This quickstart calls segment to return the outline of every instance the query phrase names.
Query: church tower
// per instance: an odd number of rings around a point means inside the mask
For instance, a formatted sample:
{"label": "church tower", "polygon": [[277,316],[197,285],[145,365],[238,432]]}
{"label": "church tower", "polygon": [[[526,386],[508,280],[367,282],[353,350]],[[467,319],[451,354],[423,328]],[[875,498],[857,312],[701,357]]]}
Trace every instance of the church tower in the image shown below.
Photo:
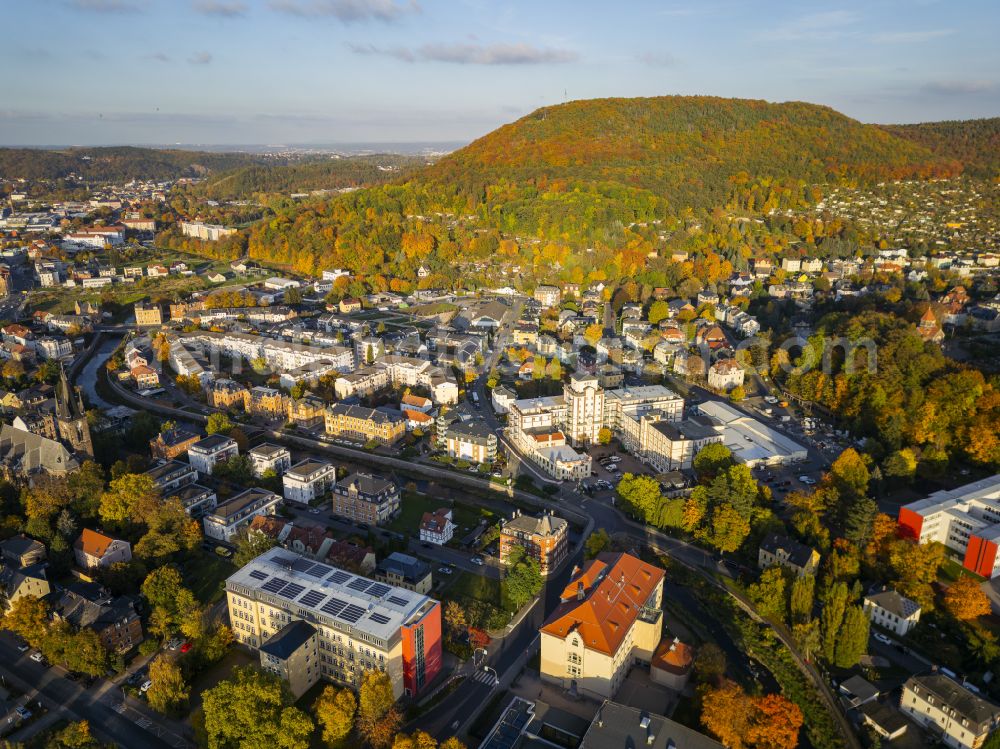
{"label": "church tower", "polygon": [[60,367],[60,378],[56,392],[56,425],[59,438],[81,457],[86,458],[93,458],[93,446],[89,426],[82,396],[80,390],[71,386],[64,367]]}

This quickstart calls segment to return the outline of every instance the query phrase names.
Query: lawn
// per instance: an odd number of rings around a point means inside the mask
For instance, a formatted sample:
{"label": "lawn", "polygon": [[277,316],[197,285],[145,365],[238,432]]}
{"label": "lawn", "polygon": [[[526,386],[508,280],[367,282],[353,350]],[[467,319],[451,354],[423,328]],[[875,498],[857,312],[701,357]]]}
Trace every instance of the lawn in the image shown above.
{"label": "lawn", "polygon": [[939,569],[938,576],[939,581],[949,584],[956,581],[963,576],[970,576],[981,583],[985,578],[964,567],[960,562],[953,558],[947,557]]}
{"label": "lawn", "polygon": [[492,513],[488,510],[453,503],[448,500],[443,500],[412,492],[404,492],[401,499],[401,513],[387,526],[390,530],[417,536],[422,516],[426,512],[433,512],[443,507],[450,507],[453,511],[453,521],[458,527],[456,538],[465,532],[474,528],[482,517],[492,517]]}
{"label": "lawn", "polygon": [[224,581],[237,570],[234,565],[217,555],[205,553],[195,563],[191,565],[185,583],[202,604],[212,604],[219,600],[224,592]]}
{"label": "lawn", "polygon": [[447,589],[446,594],[450,599],[467,598],[478,600],[495,605],[499,605],[501,596],[500,580],[467,572],[461,572],[452,585]]}

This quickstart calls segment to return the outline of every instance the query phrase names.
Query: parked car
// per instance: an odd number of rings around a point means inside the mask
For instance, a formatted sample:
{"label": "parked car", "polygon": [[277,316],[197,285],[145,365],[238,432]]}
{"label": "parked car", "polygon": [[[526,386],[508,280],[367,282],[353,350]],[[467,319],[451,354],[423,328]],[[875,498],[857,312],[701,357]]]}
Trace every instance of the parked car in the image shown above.
{"label": "parked car", "polygon": [[19,652],[23,653],[30,649],[30,646],[24,641],[19,638],[17,640],[17,648]]}
{"label": "parked car", "polygon": [[877,632],[873,634],[873,635],[876,640],[884,644],[889,645],[893,644],[893,640],[887,636],[881,633]]}
{"label": "parked car", "polygon": [[452,571],[449,567],[443,566],[442,566],[438,568],[438,572],[442,574],[448,575],[452,575]]}
{"label": "parked car", "polygon": [[309,513],[312,514],[317,515],[315,514],[320,514],[321,510],[318,508],[310,508]]}
{"label": "parked car", "polygon": [[192,647],[192,645],[190,642],[186,642],[181,645],[180,650],[181,653],[186,653],[190,651]]}
{"label": "parked car", "polygon": [[28,720],[33,714],[30,710],[23,706],[19,706],[14,711],[18,718],[22,721]]}
{"label": "parked car", "polygon": [[816,480],[808,476],[798,476],[799,481],[804,484],[808,485],[812,485],[816,484]]}
{"label": "parked car", "polygon": [[483,566],[484,564],[484,560],[480,557],[473,557],[470,561],[474,564],[478,566]]}
{"label": "parked car", "polygon": [[235,554],[232,550],[220,545],[215,547],[214,553],[224,558],[230,558]]}
{"label": "parked car", "polygon": [[37,663],[41,664],[45,661],[44,657],[40,651],[36,651],[29,656],[31,660]]}
{"label": "parked car", "polygon": [[148,679],[140,686],[140,693],[145,694],[152,685],[152,681]]}
{"label": "parked car", "polygon": [[613,455],[608,457],[608,460],[616,464],[622,461],[621,457],[617,455]]}
{"label": "parked car", "polygon": [[168,641],[167,646],[168,650],[177,650],[181,646],[184,641],[180,638],[175,637]]}

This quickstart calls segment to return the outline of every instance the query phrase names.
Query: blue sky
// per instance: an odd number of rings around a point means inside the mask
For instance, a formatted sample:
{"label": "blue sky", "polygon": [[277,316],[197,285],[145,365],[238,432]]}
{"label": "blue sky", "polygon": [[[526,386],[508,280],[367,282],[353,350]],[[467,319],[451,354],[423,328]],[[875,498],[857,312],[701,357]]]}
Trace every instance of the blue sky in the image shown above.
{"label": "blue sky", "polygon": [[561,1],[421,0],[8,0],[4,4],[5,43],[0,49],[0,143],[7,145],[152,143],[224,144],[467,141],[539,107],[575,98],[700,94],[824,103],[865,122],[910,122],[1000,115],[1000,3],[976,0],[874,0],[840,3],[704,0],[699,2],[596,0]]}

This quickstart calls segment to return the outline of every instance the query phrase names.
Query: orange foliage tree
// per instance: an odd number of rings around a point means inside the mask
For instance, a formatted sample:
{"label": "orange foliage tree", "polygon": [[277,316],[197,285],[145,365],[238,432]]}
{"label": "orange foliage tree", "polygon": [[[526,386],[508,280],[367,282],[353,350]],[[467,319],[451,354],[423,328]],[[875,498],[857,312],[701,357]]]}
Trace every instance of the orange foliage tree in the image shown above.
{"label": "orange foliage tree", "polygon": [[749,696],[738,684],[727,680],[717,687],[708,690],[703,694],[702,723],[720,741],[731,749],[794,749],[798,744],[798,735],[803,722],[803,714],[798,706],[780,694]]}
{"label": "orange foliage tree", "polygon": [[964,621],[973,620],[990,613],[991,607],[989,599],[975,579],[968,575],[963,575],[946,589],[944,596],[945,607],[949,613],[957,619]]}

